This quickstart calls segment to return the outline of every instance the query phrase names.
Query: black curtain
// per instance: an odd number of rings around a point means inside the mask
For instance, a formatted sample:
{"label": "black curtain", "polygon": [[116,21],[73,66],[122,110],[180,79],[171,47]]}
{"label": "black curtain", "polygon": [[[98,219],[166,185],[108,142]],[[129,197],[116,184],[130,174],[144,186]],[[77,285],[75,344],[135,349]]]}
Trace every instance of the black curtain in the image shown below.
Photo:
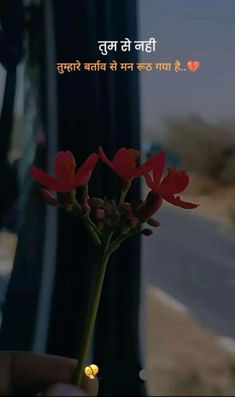
{"label": "black curtain", "polygon": [[[57,76],[58,102],[58,150],[72,150],[78,161],[82,161],[101,144],[109,155],[113,156],[120,147],[130,147],[139,148],[139,124],[138,77],[136,72],[99,72],[95,73],[82,71],[78,73],[67,73]],[[145,395],[144,384],[139,375],[142,365],[140,355],[139,326],[140,268],[140,245],[137,239],[125,245],[111,260],[106,277],[100,310],[98,316],[93,349],[93,361],[100,366],[100,395]],[[94,282],[98,262],[96,252],[81,225],[67,214],[59,212],[56,260],[56,269],[46,351],[50,353],[76,357],[87,311],[90,292]],[[127,37],[133,40],[137,39],[137,6],[135,0],[122,0],[115,2],[109,0],[84,2],[57,0],[54,4],[55,36],[56,40],[56,62],[91,62],[102,58],[105,62],[118,61],[136,62],[135,53],[111,53],[103,59],[98,50],[97,40],[121,40]],[[31,349],[33,345],[42,263],[42,251],[46,217],[44,207],[32,186],[25,201],[24,214],[15,264],[7,296],[0,339],[1,348]],[[31,38],[31,50],[40,70],[40,77],[38,87],[41,93],[39,101],[43,111],[42,123],[46,134],[48,131],[48,108],[45,103],[46,81],[45,76],[46,72],[43,57],[43,43],[39,39],[45,33],[41,27]],[[100,164],[93,175],[90,195],[116,197],[120,187],[120,180],[104,166]],[[41,167],[46,167],[45,161],[47,146],[38,147],[36,158]],[[136,181],[128,199],[134,199],[139,196],[139,185]],[[42,51],[33,51],[35,47],[39,49],[42,44]]]}

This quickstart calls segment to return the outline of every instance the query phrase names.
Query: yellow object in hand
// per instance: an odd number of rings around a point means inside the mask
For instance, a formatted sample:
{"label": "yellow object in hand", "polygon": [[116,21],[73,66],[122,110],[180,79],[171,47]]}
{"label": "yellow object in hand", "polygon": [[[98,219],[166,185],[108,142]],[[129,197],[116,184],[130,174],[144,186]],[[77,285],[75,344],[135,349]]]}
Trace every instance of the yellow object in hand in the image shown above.
{"label": "yellow object in hand", "polygon": [[96,375],[98,374],[99,370],[98,366],[94,364],[90,364],[92,365],[86,367],[84,371],[85,371],[86,376],[90,379],[95,379]]}

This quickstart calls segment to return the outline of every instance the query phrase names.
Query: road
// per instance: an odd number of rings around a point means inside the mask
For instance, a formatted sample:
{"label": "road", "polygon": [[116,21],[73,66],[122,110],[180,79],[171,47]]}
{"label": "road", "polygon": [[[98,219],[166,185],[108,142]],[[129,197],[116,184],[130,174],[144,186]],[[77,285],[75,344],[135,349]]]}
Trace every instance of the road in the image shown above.
{"label": "road", "polygon": [[144,249],[146,253],[148,283],[161,289],[188,307],[194,316],[203,324],[221,336],[235,338],[235,233],[224,230],[215,223],[181,209],[164,208],[159,211],[159,220],[162,226],[150,237],[146,238]]}

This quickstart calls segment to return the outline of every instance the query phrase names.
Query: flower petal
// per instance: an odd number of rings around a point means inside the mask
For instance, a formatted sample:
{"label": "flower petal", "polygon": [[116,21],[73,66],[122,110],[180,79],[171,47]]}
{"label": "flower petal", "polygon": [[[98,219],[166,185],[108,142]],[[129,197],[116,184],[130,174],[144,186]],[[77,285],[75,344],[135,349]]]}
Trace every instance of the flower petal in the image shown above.
{"label": "flower petal", "polygon": [[104,152],[102,147],[99,147],[99,156],[103,162],[111,168],[113,169],[113,165],[112,161],[108,159],[108,158]]}
{"label": "flower petal", "polygon": [[36,167],[33,167],[31,172],[34,179],[42,185],[47,188],[53,191],[58,192],[68,192],[72,190],[71,185],[71,183],[67,181],[67,182],[59,180],[54,177],[51,176],[45,172]]}
{"label": "flower petal", "polygon": [[137,150],[131,149],[121,148],[116,154],[113,160],[113,166],[116,172],[123,180],[127,181],[133,178],[135,175],[137,168],[136,161],[140,154]]}
{"label": "flower petal", "polygon": [[133,166],[136,167],[136,161],[137,159],[140,155],[139,151],[132,149],[121,148],[115,155],[113,161],[114,164],[117,163],[124,161]]}
{"label": "flower petal", "polygon": [[78,170],[76,173],[73,183],[74,188],[78,187],[79,186],[87,184],[91,176],[92,172],[95,167],[98,160],[98,155],[95,153],[93,153],[86,159],[82,165]]}
{"label": "flower petal", "polygon": [[179,196],[169,195],[165,195],[163,196],[165,200],[174,205],[185,209],[193,209],[199,206],[196,204],[188,202],[181,200]]}
{"label": "flower petal", "polygon": [[167,174],[161,183],[160,188],[161,186],[161,192],[162,194],[171,195],[175,194],[180,193],[185,190],[189,183],[189,177],[186,173],[185,171],[181,170],[178,171],[174,169],[169,169]]}
{"label": "flower petal", "polygon": [[153,170],[153,174],[155,183],[156,183],[158,186],[162,177],[165,166],[166,160],[166,153],[164,152],[162,152],[154,156],[149,160],[141,166],[140,166],[138,171],[139,175],[143,175],[147,173],[152,170]]}
{"label": "flower petal", "polygon": [[166,162],[166,153],[164,152],[162,152],[156,156],[152,159],[153,167],[153,172],[154,182],[159,185],[163,174]]}
{"label": "flower petal", "polygon": [[71,151],[61,151],[56,155],[55,162],[55,171],[58,178],[58,179],[66,181],[74,179],[73,178],[75,173],[76,165],[76,161]]}
{"label": "flower petal", "polygon": [[147,184],[149,188],[157,193],[156,185],[153,180],[149,174],[145,174],[144,176]]}
{"label": "flower petal", "polygon": [[109,160],[105,154],[101,146],[99,149],[99,154],[101,159],[115,172],[125,181],[128,181],[134,177],[135,177],[136,171],[137,170],[136,161],[140,154],[139,152],[133,149],[129,149],[123,148],[119,149],[115,156],[114,157],[113,161]]}

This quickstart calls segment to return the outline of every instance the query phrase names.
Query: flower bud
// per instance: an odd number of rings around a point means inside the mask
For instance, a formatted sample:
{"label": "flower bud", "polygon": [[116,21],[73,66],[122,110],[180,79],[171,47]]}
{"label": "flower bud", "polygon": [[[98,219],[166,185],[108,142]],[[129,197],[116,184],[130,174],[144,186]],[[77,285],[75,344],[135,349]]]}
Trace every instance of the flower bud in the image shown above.
{"label": "flower bud", "polygon": [[160,222],[159,221],[152,218],[148,219],[147,223],[151,226],[155,227],[159,227],[160,226]]}
{"label": "flower bud", "polygon": [[105,215],[105,211],[102,209],[97,209],[96,212],[96,217],[98,220],[102,220],[103,219]]}
{"label": "flower bud", "polygon": [[121,205],[121,209],[127,211],[131,211],[132,208],[130,203],[126,202]]}
{"label": "flower bud", "polygon": [[103,207],[104,203],[104,200],[103,200],[99,198],[93,197],[95,198],[89,198],[88,201],[89,204],[92,208]]}
{"label": "flower bud", "polygon": [[143,235],[148,236],[152,235],[153,233],[154,232],[150,229],[147,229],[147,228],[143,230],[142,233]]}
{"label": "flower bud", "polygon": [[85,202],[81,207],[81,213],[83,217],[89,217],[91,210],[91,208],[89,204]]}

